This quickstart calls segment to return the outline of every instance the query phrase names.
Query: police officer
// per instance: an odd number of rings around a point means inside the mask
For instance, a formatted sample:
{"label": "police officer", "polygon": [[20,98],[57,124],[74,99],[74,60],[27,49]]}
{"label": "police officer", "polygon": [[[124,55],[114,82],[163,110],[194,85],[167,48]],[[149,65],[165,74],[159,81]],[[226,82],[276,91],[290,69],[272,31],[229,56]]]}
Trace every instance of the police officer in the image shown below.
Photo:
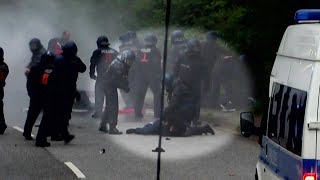
{"label": "police officer", "polygon": [[[202,44],[202,48],[201,53],[204,59],[207,68],[208,74],[209,75],[203,78],[205,78],[203,83],[202,92],[202,97],[203,103],[206,105],[210,105],[213,103],[214,107],[215,106],[219,105],[217,99],[218,99],[217,94],[221,91],[215,92],[217,91],[213,91],[215,85],[213,80],[217,77],[211,77],[215,65],[217,61],[219,58],[219,54],[221,51],[221,47],[217,44],[218,36],[217,32],[213,31],[209,31],[206,35],[206,39]],[[216,101],[212,102],[212,99],[216,99]]]}
{"label": "police officer", "polygon": [[118,109],[119,111],[118,102],[118,95],[117,88],[121,89],[128,93],[130,91],[128,77],[130,68],[134,62],[136,57],[134,52],[130,50],[125,50],[114,60],[112,62],[108,68],[106,75],[104,79],[104,91],[106,98],[106,107],[103,115],[101,121],[99,130],[106,133],[108,132],[107,127],[107,122],[109,125],[109,134],[123,134],[116,128],[118,119]]}
{"label": "police officer", "polygon": [[66,76],[67,80],[66,81],[68,82],[65,87],[66,90],[68,95],[66,98],[67,102],[68,110],[68,118],[70,121],[71,117],[72,109],[77,93],[77,82],[79,73],[84,73],[86,70],[86,66],[82,61],[77,55],[78,49],[77,45],[72,41],[70,41],[62,47],[62,55],[63,57],[67,63],[68,70]]}
{"label": "police officer", "polygon": [[4,112],[3,111],[4,105],[3,101],[4,95],[4,88],[6,83],[5,81],[9,73],[9,69],[7,64],[4,61],[4,52],[2,48],[0,46],[0,134],[4,134],[5,130],[6,130],[7,126],[5,122]]}
{"label": "police officer", "polygon": [[[134,113],[134,109],[135,93],[134,95],[136,84],[136,72],[137,72],[135,63],[130,69],[129,77],[128,78],[131,91],[127,93],[122,90],[120,90],[120,92],[126,106],[122,109],[118,111],[121,113]],[[129,50],[133,51],[136,56],[140,48],[140,43],[135,32],[133,31],[128,31],[128,32],[120,36],[119,41],[120,39],[121,44],[119,48],[121,54],[124,51]]]}
{"label": "police officer", "polygon": [[176,30],[171,33],[171,44],[172,46],[170,50],[169,48],[168,57],[167,72],[171,74],[173,74],[175,64],[177,63],[178,59],[179,56],[184,53],[185,47],[186,39],[182,30]]}
{"label": "police officer", "polygon": [[[96,80],[95,87],[95,112],[92,116],[93,118],[97,118],[101,116],[104,100],[103,83],[103,79],[105,76],[107,69],[111,62],[115,59],[118,54],[119,53],[115,50],[109,47],[110,44],[108,38],[105,36],[100,36],[97,40],[97,47],[99,48],[94,51],[90,60],[90,70],[89,74],[91,79]],[[97,69],[97,75],[96,77],[95,73]]]}
{"label": "police officer", "polygon": [[146,34],[144,41],[144,46],[139,50],[136,66],[137,71],[136,72],[136,88],[135,111],[135,115],[138,119],[143,117],[142,110],[147,90],[150,87],[153,93],[154,101],[154,115],[156,118],[160,118],[161,94],[161,55],[160,50],[156,47],[157,41],[157,37],[153,34]]}
{"label": "police officer", "polygon": [[81,60],[80,58],[76,56],[78,49],[75,43],[72,41],[63,46],[63,51],[62,55],[55,57],[54,62],[54,67],[48,78],[47,88],[47,92],[46,97],[48,97],[44,117],[41,122],[37,136],[36,142],[36,146],[43,147],[50,146],[46,139],[48,135],[48,131],[50,123],[56,123],[56,130],[53,135],[59,134],[66,144],[73,140],[75,136],[70,134],[68,130],[68,122],[71,118],[72,106],[75,98],[76,84],[79,72],[85,72],[86,68],[85,64]]}
{"label": "police officer", "polygon": [[24,131],[23,136],[24,136],[26,140],[32,140],[31,134],[32,128],[43,107],[43,97],[40,91],[40,89],[39,84],[35,82],[35,75],[33,74],[29,76],[31,72],[34,67],[38,66],[41,60],[41,56],[46,53],[46,51],[41,43],[39,39],[35,38],[29,42],[29,46],[30,50],[32,53],[31,61],[30,62],[27,66],[25,74],[26,74],[27,78],[27,89],[30,100],[29,107],[26,120],[24,127]]}
{"label": "police officer", "polygon": [[[208,133],[213,135],[215,134],[212,128],[208,125],[200,127],[194,127],[190,128],[188,125],[195,115],[195,96],[193,90],[188,81],[186,81],[179,79],[174,82],[173,77],[167,75],[165,81],[166,83],[166,89],[168,93],[169,97],[169,103],[164,112],[164,117],[163,126],[162,132],[164,136],[187,136],[207,134]],[[160,120],[156,120],[155,122],[149,123],[141,128],[129,129],[125,132],[128,134],[141,134],[145,135],[152,134],[159,134]]]}
{"label": "police officer", "polygon": [[41,58],[41,55],[45,53],[46,51],[41,42],[38,38],[34,38],[29,42],[29,46],[30,50],[32,53],[31,61],[29,63],[26,68],[25,75],[27,76],[30,71],[31,68],[35,65],[39,63]]}
{"label": "police officer", "polygon": [[205,62],[201,55],[201,46],[199,40],[195,39],[190,39],[186,44],[186,48],[184,54],[180,55],[174,69],[174,76],[176,79],[180,79],[182,81],[188,82],[188,85],[190,85],[195,96],[195,106],[196,104],[195,112],[195,116],[192,122],[195,126],[199,125],[200,123],[199,119],[200,117],[201,94],[201,90],[202,82],[204,78],[207,74],[207,70]]}

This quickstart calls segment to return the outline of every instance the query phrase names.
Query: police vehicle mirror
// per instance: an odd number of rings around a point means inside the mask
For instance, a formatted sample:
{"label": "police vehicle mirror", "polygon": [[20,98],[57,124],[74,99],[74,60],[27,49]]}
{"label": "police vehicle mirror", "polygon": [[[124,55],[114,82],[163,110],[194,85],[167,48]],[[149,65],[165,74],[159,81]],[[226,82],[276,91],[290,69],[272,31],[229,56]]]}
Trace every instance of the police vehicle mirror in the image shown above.
{"label": "police vehicle mirror", "polygon": [[241,134],[245,137],[249,137],[254,134],[255,134],[254,118],[253,113],[249,112],[244,112],[240,114],[240,128]]}

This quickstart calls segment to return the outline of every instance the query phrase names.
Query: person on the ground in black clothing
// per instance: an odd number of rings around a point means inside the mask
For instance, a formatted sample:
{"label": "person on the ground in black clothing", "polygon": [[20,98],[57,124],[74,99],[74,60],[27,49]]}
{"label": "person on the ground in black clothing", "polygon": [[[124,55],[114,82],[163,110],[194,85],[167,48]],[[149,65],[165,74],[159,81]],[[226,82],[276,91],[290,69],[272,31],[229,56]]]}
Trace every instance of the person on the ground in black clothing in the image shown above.
{"label": "person on the ground in black clothing", "polygon": [[0,134],[4,134],[5,130],[6,130],[7,126],[5,122],[4,112],[4,105],[3,101],[4,95],[4,88],[6,84],[6,79],[9,73],[9,69],[7,64],[4,61],[4,51],[0,46]]}

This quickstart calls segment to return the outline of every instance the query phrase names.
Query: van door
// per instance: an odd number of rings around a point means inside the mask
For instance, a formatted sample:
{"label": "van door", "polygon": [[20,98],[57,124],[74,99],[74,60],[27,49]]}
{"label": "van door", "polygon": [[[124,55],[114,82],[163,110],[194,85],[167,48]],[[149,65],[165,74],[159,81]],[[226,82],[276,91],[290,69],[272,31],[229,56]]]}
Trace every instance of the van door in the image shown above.
{"label": "van door", "polygon": [[301,179],[302,175],[302,159],[301,155],[302,149],[302,138],[305,115],[305,106],[307,99],[307,92],[284,85],[278,83],[274,83],[272,93],[270,100],[267,129],[266,135],[263,140],[263,148],[260,155],[260,161],[265,166],[263,170],[261,179]]}

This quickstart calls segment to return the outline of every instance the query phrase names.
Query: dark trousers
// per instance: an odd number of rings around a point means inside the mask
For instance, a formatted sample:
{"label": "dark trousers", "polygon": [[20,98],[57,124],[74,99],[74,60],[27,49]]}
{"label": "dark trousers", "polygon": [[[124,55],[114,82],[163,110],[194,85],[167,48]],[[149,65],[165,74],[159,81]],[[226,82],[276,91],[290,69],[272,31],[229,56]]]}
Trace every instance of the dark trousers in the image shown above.
{"label": "dark trousers", "polygon": [[137,83],[136,91],[135,96],[136,94],[135,103],[135,110],[136,114],[141,113],[142,109],[144,105],[145,98],[148,88],[149,88],[149,86],[153,93],[154,109],[154,117],[158,118],[159,117],[160,117],[161,96],[161,89],[160,80],[154,80],[140,79]]}
{"label": "dark trousers", "polygon": [[155,135],[159,134],[160,121],[159,119],[153,122],[154,123],[149,123],[144,126],[145,127],[139,128],[134,129],[136,130],[136,134],[147,135]]}
{"label": "dark trousers", "polygon": [[50,94],[45,103],[44,106],[43,116],[40,125],[37,135],[36,141],[39,143],[47,142],[46,137],[51,136],[56,136],[60,135],[64,138],[68,136],[69,135],[68,128],[68,123],[70,118],[70,114],[69,110],[70,104],[65,101],[68,100],[66,95],[60,94]]}
{"label": "dark trousers", "polygon": [[103,113],[103,115],[101,119],[100,127],[106,127],[107,122],[110,126],[110,128],[114,128],[117,126],[118,116],[119,105],[118,102],[118,95],[117,88],[109,87],[105,87],[104,91],[106,99],[106,107]]}
{"label": "dark trousers", "polygon": [[30,96],[29,111],[28,109],[27,117],[24,128],[24,136],[31,136],[32,129],[39,115],[43,108],[44,103],[43,102],[43,97],[40,95],[37,96],[33,95],[35,96]]}
{"label": "dark trousers", "polygon": [[95,84],[95,112],[99,114],[101,114],[102,113],[104,101],[105,97],[103,84],[102,80],[97,79],[97,80]]}
{"label": "dark trousers", "polygon": [[4,88],[2,87],[0,87],[0,128],[5,127],[6,127],[5,119],[4,114],[4,108],[3,110],[4,106],[3,100],[4,96]]}

